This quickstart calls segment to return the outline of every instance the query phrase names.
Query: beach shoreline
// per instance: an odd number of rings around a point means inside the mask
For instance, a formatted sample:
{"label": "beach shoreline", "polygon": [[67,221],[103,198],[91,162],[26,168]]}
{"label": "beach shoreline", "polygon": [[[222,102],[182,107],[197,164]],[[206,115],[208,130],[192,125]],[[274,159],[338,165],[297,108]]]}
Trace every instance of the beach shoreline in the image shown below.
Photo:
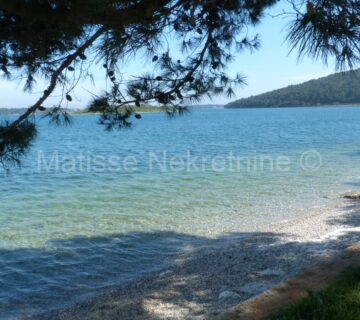
{"label": "beach shoreline", "polygon": [[64,309],[37,315],[32,319],[190,319],[203,319],[219,314],[240,303],[268,289],[310,266],[330,261],[348,246],[360,240],[360,205],[357,201],[339,200],[336,204],[315,208],[305,215],[294,219],[261,226],[257,231],[240,234],[233,238],[229,236],[219,239],[219,246],[200,248],[191,257],[182,257],[171,267],[155,272],[123,285],[111,288],[85,301]]}

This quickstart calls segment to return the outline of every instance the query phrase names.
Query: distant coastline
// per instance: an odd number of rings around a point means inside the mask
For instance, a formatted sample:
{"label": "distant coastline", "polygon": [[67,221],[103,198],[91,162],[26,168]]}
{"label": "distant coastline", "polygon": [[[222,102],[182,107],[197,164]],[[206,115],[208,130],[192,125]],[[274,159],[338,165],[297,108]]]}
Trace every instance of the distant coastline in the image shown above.
{"label": "distant coastline", "polygon": [[0,115],[19,115],[25,112],[26,110],[26,108],[0,108]]}
{"label": "distant coastline", "polygon": [[[20,115],[26,111],[26,108],[0,108],[0,115]],[[101,112],[89,111],[85,109],[67,109],[67,113],[68,112],[73,115],[90,115],[101,114]],[[140,113],[152,113],[165,112],[164,110],[159,107],[139,107],[141,108],[136,108],[136,111]],[[39,112],[39,114],[46,114],[46,112]]]}
{"label": "distant coastline", "polygon": [[[223,107],[207,107],[203,106],[199,107],[195,106],[190,107],[190,109],[203,109],[201,110],[208,109],[214,110],[233,109],[274,109],[297,108],[320,108],[353,107],[360,107],[360,101],[359,103],[337,104],[315,105],[288,106],[264,106],[246,107],[244,106],[236,108],[232,108],[221,106]],[[7,115],[16,116],[20,116],[23,112],[18,110],[22,110],[24,109],[0,108],[0,115],[4,116]],[[67,110],[70,114],[75,116],[79,115],[83,116],[84,115],[100,115],[102,112],[89,112],[85,110]],[[165,110],[155,110],[151,111],[147,110],[139,110],[138,113],[163,113]],[[44,114],[44,112],[40,112],[39,114]]]}
{"label": "distant coastline", "polygon": [[[154,106],[146,105],[138,108],[138,107],[134,108],[135,111],[139,113],[162,113],[166,111],[163,108]],[[26,111],[26,108],[0,108],[0,115],[20,115]],[[99,111],[90,111],[86,109],[67,109],[68,112],[73,115],[98,115],[102,113]],[[224,109],[224,105],[196,105],[187,107],[191,110],[196,109]],[[44,112],[39,113],[44,115]]]}

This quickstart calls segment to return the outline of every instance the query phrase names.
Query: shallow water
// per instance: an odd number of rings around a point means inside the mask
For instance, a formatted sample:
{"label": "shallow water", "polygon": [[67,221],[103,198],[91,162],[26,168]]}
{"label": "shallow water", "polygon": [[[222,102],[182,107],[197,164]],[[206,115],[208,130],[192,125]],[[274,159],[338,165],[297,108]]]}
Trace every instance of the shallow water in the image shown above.
{"label": "shallow water", "polygon": [[24,160],[22,169],[12,169],[10,174],[0,173],[0,317],[5,318],[57,308],[111,285],[120,284],[172,263],[180,256],[200,247],[214,245],[214,239],[227,235],[240,236],[262,224],[292,218],[305,213],[307,208],[331,203],[327,196],[333,197],[344,191],[359,188],[360,184],[360,120],[360,107],[328,108],[216,110],[198,110],[187,116],[171,121],[162,114],[145,114],[132,130],[106,133],[96,124],[98,116],[74,116],[74,126],[67,128],[55,128],[42,121],[39,135],[31,151]]}

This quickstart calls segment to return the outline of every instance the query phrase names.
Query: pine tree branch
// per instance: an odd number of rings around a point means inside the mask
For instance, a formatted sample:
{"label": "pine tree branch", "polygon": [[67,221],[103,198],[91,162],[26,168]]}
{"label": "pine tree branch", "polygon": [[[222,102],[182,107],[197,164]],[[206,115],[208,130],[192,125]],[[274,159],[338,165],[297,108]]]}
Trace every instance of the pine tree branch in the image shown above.
{"label": "pine tree branch", "polygon": [[37,102],[30,107],[16,120],[9,125],[9,129],[15,129],[19,124],[25,120],[31,115],[36,112],[36,111],[47,99],[55,89],[59,78],[64,70],[70,66],[76,58],[80,55],[93,44],[95,40],[99,38],[106,30],[106,27],[101,27],[73,53],[67,56],[61,65],[55,70],[50,79],[50,83],[49,85]]}

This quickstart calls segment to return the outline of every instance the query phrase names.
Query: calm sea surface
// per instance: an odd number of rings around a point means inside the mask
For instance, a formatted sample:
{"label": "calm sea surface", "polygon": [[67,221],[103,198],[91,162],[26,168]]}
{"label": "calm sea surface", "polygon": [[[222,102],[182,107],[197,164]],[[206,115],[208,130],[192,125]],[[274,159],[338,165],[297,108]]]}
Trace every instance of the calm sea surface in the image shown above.
{"label": "calm sea surface", "polygon": [[333,197],[342,192],[360,187],[360,107],[333,108],[266,109],[248,110],[198,110],[187,116],[170,121],[162,114],[145,114],[142,120],[136,122],[132,130],[107,133],[97,124],[97,116],[75,116],[73,127],[52,127],[42,120],[39,135],[31,151],[24,160],[22,169],[12,169],[8,176],[0,170],[0,318],[8,318],[58,308],[114,285],[123,283],[171,264],[179,257],[203,246],[215,246],[222,243],[218,238],[242,236],[262,224],[292,218],[305,214],[307,208],[333,203],[327,196]]}

